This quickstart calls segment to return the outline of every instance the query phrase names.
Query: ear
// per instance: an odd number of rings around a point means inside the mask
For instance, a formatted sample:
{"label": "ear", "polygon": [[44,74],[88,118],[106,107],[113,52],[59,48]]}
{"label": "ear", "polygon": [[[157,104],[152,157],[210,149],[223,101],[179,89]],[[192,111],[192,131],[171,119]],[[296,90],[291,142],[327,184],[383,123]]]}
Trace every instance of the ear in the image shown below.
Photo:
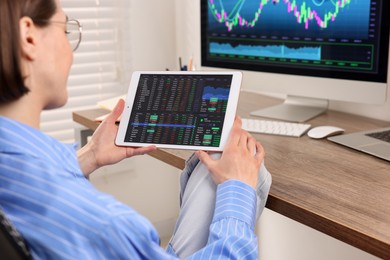
{"label": "ear", "polygon": [[34,60],[36,56],[36,52],[37,36],[37,29],[34,23],[30,17],[23,17],[19,20],[20,36],[20,41],[22,56],[23,57],[29,60]]}

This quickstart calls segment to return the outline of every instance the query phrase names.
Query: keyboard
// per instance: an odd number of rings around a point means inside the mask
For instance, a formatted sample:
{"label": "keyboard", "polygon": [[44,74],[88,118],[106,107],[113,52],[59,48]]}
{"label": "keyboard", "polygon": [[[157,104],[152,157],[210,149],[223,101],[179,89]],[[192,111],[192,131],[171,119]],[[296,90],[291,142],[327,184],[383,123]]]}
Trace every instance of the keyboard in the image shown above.
{"label": "keyboard", "polygon": [[386,130],[388,131],[377,132],[366,134],[368,136],[375,138],[379,140],[383,140],[382,141],[390,143],[390,130]]}
{"label": "keyboard", "polygon": [[310,124],[279,121],[264,120],[260,119],[256,119],[242,118],[242,128],[248,132],[264,134],[280,135],[284,136],[297,137],[301,137],[311,126]]}

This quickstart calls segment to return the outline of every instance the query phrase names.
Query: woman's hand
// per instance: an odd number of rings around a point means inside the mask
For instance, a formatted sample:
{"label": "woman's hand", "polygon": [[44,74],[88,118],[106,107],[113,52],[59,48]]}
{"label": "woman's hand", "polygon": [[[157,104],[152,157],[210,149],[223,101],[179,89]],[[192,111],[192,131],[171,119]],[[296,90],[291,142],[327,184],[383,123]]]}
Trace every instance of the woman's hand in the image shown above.
{"label": "woman's hand", "polygon": [[227,180],[232,180],[232,179],[241,181],[255,188],[258,180],[258,172],[265,155],[264,149],[259,142],[247,132],[241,128],[241,119],[237,117],[234,123],[231,134],[220,159],[216,160],[212,159],[209,154],[203,151],[198,151],[197,155],[201,162],[204,163],[211,173],[214,181],[217,185],[222,183]]}
{"label": "woman's hand", "polygon": [[122,113],[124,108],[125,102],[121,98],[113,110],[99,126],[94,133],[90,141],[77,152],[81,169],[86,177],[95,170],[103,166],[113,164],[125,159],[133,156],[146,154],[156,150],[155,146],[142,147],[138,148],[128,147],[122,147],[115,145],[115,138],[119,127],[116,125],[116,121]]}

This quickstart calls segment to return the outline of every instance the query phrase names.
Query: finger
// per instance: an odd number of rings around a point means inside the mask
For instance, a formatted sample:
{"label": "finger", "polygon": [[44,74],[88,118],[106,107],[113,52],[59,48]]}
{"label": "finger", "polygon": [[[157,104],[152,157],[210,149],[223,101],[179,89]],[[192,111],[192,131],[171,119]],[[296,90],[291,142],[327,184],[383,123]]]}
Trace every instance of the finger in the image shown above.
{"label": "finger", "polygon": [[239,128],[242,128],[242,120],[240,116],[238,114],[235,118],[235,122],[236,120],[239,126]]}
{"label": "finger", "polygon": [[265,152],[263,146],[258,142],[256,142],[256,153],[255,157],[257,161],[261,164],[264,159],[265,155]]}
{"label": "finger", "polygon": [[214,161],[210,156],[209,154],[203,151],[198,151],[197,150],[196,155],[201,162],[205,165],[206,165],[206,167],[210,169],[209,167],[211,167]]}
{"label": "finger", "polygon": [[238,144],[240,140],[241,128],[241,119],[238,117],[236,117],[236,118],[233,125],[229,138],[227,142],[228,145],[236,145]]}
{"label": "finger", "polygon": [[154,145],[150,145],[152,146],[143,147],[138,150],[144,154],[147,153],[149,153],[156,150],[158,148]]}
{"label": "finger", "polygon": [[149,145],[151,146],[144,147],[140,149],[142,151],[147,153],[157,150],[157,147],[154,145]]}
{"label": "finger", "polygon": [[117,103],[113,110],[112,111],[107,117],[105,121],[111,122],[115,122],[121,115],[124,109],[125,103],[123,99],[119,99]]}
{"label": "finger", "polygon": [[153,145],[151,146],[135,148],[129,148],[131,152],[127,154],[130,156],[137,155],[142,155],[147,154],[157,149],[155,145]]}
{"label": "finger", "polygon": [[247,145],[248,149],[252,155],[255,155],[256,151],[256,142],[257,142],[255,138],[253,136],[249,135],[248,136],[248,143]]}
{"label": "finger", "polygon": [[243,149],[247,149],[248,147],[247,148],[248,138],[248,133],[244,130],[241,129],[240,138],[238,145]]}

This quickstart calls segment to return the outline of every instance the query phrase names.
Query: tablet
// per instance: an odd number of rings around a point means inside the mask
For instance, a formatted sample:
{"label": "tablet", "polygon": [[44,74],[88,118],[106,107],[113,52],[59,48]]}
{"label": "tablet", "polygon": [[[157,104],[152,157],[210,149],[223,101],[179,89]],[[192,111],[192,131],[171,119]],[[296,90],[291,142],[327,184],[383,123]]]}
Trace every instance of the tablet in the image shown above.
{"label": "tablet", "polygon": [[235,118],[242,77],[240,72],[211,72],[198,71],[194,72],[184,71],[177,72],[167,71],[156,72],[144,71],[133,72],[127,96],[125,108],[120,121],[119,128],[115,143],[120,146],[130,146],[134,147],[155,145],[159,148],[186,149],[212,151],[222,151],[230,133]]}

